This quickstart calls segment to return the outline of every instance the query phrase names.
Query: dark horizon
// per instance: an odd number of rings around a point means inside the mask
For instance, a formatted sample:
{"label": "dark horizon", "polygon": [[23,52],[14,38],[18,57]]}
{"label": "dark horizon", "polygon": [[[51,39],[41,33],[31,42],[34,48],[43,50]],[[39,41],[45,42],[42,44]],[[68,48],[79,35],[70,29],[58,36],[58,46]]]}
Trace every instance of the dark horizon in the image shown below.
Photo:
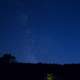
{"label": "dark horizon", "polygon": [[[80,64],[80,63],[68,63],[64,64],[58,63],[47,63],[43,62],[45,63],[41,62],[35,62],[37,63],[31,62],[26,61],[28,62],[17,61],[19,60],[16,58],[17,57],[13,55],[9,52],[5,52],[4,54],[0,55],[0,64],[22,64],[33,65],[54,65],[61,66],[70,65],[68,66],[72,65],[75,66],[73,65],[79,66]],[[9,61],[14,61],[10,63],[9,62]],[[7,61],[7,63],[5,62]],[[3,63],[3,61],[4,61],[4,62]],[[7,60],[6,60],[6,59],[7,59]]]}

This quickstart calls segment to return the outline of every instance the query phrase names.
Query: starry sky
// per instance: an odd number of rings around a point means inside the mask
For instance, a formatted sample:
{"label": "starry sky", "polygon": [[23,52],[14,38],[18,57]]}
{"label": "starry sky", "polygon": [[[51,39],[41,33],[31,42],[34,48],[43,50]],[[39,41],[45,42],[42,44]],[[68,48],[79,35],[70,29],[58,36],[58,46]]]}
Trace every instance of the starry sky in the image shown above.
{"label": "starry sky", "polygon": [[0,55],[3,55],[3,52],[9,51],[10,52],[14,55],[15,55],[18,61],[25,62],[36,63],[40,62],[45,63],[57,63],[61,64],[68,63],[80,63],[80,1],[78,0],[0,0]]}

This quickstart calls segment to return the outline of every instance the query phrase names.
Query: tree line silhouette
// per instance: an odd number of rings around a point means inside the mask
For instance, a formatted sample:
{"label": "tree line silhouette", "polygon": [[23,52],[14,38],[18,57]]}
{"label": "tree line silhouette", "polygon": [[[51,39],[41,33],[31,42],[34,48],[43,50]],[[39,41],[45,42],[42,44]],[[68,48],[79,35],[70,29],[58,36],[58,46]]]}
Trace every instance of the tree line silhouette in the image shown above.
{"label": "tree line silhouette", "polygon": [[[23,79],[30,80],[34,80],[32,79],[37,80],[80,80],[80,64],[66,64],[62,65],[58,64],[44,64],[40,63],[34,64],[29,63],[31,64],[27,63],[18,63],[18,61],[17,61],[15,56],[13,56],[10,54],[7,53],[5,54],[1,57],[0,56],[0,79],[2,76],[7,76],[7,79],[9,79],[9,78],[11,79],[10,80],[13,78],[16,79],[17,76],[19,80],[20,79],[25,80]],[[6,65],[6,64],[10,64],[11,65]],[[1,64],[5,64],[3,65],[1,65]],[[17,65],[14,65],[15,64]],[[10,77],[11,77],[13,77],[11,78]]]}

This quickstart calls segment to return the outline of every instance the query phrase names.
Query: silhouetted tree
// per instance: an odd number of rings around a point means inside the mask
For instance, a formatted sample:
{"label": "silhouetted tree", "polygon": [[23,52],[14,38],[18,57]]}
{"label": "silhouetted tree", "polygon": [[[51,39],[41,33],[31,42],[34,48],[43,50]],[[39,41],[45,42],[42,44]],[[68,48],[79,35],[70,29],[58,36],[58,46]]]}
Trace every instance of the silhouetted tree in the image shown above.
{"label": "silhouetted tree", "polygon": [[0,63],[16,63],[16,57],[11,55],[12,54],[7,54],[7,53],[3,55],[0,59]]}

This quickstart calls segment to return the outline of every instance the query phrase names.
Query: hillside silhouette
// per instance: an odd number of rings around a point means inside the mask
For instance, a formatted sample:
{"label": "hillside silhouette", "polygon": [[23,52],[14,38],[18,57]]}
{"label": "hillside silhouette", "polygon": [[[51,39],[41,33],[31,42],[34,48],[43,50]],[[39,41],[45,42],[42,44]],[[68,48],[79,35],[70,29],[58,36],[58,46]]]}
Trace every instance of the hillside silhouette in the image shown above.
{"label": "hillside silhouette", "polygon": [[16,61],[16,57],[11,55],[12,54],[4,54],[0,59],[0,78],[4,79],[5,78],[9,80],[15,79],[28,80],[80,80],[80,64],[66,64],[62,65],[58,64],[45,64],[39,63],[35,64],[27,63],[18,63],[20,62]]}

